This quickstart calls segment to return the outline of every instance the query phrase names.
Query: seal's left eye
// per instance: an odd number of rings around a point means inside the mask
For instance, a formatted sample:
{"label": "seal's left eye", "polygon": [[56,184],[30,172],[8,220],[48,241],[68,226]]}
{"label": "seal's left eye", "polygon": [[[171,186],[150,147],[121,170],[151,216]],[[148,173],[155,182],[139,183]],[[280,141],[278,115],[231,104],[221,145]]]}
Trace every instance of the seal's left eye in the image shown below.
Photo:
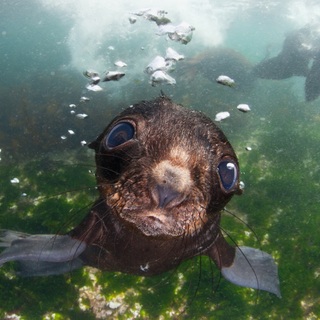
{"label": "seal's left eye", "polygon": [[130,140],[134,137],[135,129],[133,125],[129,122],[120,122],[112,128],[112,129],[106,137],[105,142],[106,147],[109,149],[117,147]]}
{"label": "seal's left eye", "polygon": [[222,160],[218,166],[218,173],[220,178],[221,184],[224,190],[224,191],[228,192],[232,190],[236,184],[238,177],[238,171],[236,163],[232,160],[230,159],[224,159],[226,160]]}

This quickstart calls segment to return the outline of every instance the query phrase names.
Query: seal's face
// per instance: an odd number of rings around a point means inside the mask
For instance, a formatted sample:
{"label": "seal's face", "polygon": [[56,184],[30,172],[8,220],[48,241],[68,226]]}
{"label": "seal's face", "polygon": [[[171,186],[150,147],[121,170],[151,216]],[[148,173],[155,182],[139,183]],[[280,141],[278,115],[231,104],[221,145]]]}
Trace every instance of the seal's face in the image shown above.
{"label": "seal's face", "polygon": [[214,218],[230,199],[233,194],[239,191],[238,162],[231,146],[224,135],[211,121],[203,115],[174,104],[168,98],[161,98],[154,101],[152,105],[148,104],[139,104],[127,109],[114,120],[91,146],[96,150],[97,178],[101,196],[119,217],[148,236],[185,236],[197,233]]}

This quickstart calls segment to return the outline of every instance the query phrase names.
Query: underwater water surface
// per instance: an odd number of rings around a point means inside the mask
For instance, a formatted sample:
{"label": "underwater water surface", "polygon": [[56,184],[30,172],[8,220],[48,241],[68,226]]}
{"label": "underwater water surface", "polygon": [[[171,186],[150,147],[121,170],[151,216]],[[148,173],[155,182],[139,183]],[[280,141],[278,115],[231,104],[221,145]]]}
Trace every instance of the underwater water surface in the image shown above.
{"label": "underwater water surface", "polygon": [[[218,112],[229,111],[231,116],[219,123],[237,153],[245,189],[243,195],[232,199],[222,217],[222,226],[230,240],[242,245],[255,247],[272,254],[278,264],[282,299],[269,293],[235,286],[223,279],[215,266],[205,257],[185,261],[178,269],[155,277],[145,278],[116,273],[105,273],[89,267],[63,275],[23,279],[14,274],[13,263],[0,268],[0,319],[173,319],[320,319],[320,305],[320,98],[306,103],[304,93],[305,77],[295,76],[281,80],[251,78],[253,66],[279,53],[288,34],[309,24],[320,24],[320,5],[315,1],[232,1],[192,0],[166,1],[118,1],[3,0],[0,4],[0,68],[2,75],[0,79],[0,228],[36,234],[67,232],[83,219],[96,197],[94,170],[94,153],[80,142],[94,140],[117,113],[134,103],[159,96],[161,90],[176,102],[203,112],[213,119]],[[173,41],[164,35],[158,36],[159,28],[154,22],[132,14],[148,7],[165,10],[169,19],[176,23],[185,21],[194,27],[191,41],[186,44]],[[156,55],[164,56],[169,46],[185,57],[170,74],[176,81],[176,85],[162,84],[152,86],[145,69]],[[100,83],[102,92],[87,90],[88,80],[82,73],[87,70],[124,72],[125,76],[118,81]],[[234,88],[217,84],[214,71],[236,73],[239,79]],[[252,111],[245,113],[239,112],[236,107],[241,103],[248,104]],[[114,65],[119,59],[128,65],[122,68]],[[87,114],[87,118],[81,119],[75,114]],[[132,24],[128,19],[133,16],[138,20]],[[91,100],[79,102],[83,95]]]}

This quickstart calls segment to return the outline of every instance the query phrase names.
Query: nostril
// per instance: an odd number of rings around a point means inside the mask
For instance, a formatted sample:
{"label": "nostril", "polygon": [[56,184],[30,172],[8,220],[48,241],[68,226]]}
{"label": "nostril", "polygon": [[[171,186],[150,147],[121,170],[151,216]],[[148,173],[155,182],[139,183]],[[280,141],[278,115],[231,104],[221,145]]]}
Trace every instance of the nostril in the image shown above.
{"label": "nostril", "polygon": [[166,184],[156,185],[156,200],[158,203],[158,207],[162,208],[170,206],[171,207],[180,203],[183,199],[183,198],[179,192],[175,190],[171,187]]}

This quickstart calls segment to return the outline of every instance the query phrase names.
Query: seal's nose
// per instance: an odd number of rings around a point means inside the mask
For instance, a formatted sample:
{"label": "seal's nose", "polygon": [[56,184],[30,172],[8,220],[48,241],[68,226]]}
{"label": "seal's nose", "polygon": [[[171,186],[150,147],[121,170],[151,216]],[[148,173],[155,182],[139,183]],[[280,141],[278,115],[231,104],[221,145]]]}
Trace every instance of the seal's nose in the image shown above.
{"label": "seal's nose", "polygon": [[153,178],[155,179],[150,180],[150,189],[152,198],[158,208],[167,209],[172,208],[180,204],[189,194],[192,183],[189,170],[185,167],[179,166],[172,164],[169,160],[165,160],[157,164],[153,170]]}
{"label": "seal's nose", "polygon": [[180,203],[182,198],[179,192],[173,189],[170,185],[166,184],[160,184],[162,185],[157,184],[155,188],[156,188],[156,200],[159,208],[164,208],[168,206],[171,207],[175,206]]}

